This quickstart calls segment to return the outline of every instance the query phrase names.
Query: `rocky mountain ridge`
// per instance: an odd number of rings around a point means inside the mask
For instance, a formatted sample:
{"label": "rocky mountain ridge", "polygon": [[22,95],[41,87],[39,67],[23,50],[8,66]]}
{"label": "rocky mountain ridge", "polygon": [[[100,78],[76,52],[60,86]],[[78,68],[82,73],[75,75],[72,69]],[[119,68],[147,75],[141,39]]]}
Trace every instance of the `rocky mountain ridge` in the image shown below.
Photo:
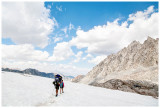
{"label": "rocky mountain ridge", "polygon": [[154,39],[150,37],[148,37],[148,38],[142,45],[140,42],[134,41],[129,45],[118,52],[118,53],[110,55],[96,66],[80,81],[82,83],[89,84],[94,82],[99,83],[103,83],[111,79],[134,80],[142,80],[149,81],[154,83],[158,83],[158,43],[159,39]]}
{"label": "rocky mountain ridge", "polygon": [[89,72],[88,72],[86,76],[78,82],[83,83],[95,86],[107,88],[111,89],[115,89],[124,91],[137,93],[145,95],[149,95],[154,97],[158,97],[158,62],[159,64],[158,57],[158,45],[159,39],[154,39],[148,36],[147,40],[145,40],[143,44],[137,41],[133,41],[132,43],[115,54],[111,54],[97,65]]}

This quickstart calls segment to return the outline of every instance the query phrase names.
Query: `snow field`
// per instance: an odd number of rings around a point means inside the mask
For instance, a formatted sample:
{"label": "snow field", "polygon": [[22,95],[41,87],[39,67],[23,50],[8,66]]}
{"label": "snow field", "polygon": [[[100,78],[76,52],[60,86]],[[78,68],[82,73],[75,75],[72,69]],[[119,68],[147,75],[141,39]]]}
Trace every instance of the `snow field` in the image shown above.
{"label": "snow field", "polygon": [[150,96],[146,96],[133,93],[125,92],[116,90],[112,90],[104,88],[96,87],[83,84],[75,83],[68,81],[64,81],[64,93],[61,94],[59,93],[58,97],[55,97],[55,89],[53,83],[52,85],[53,79],[42,77],[27,75],[20,74],[16,73],[6,72],[2,72],[2,106],[158,106],[158,99],[156,99]]}
{"label": "snow field", "polygon": [[45,102],[51,95],[54,89],[54,87],[52,83],[53,79],[46,78],[35,76],[25,76],[22,74],[6,72],[3,72],[2,75],[2,105],[5,106],[34,106],[38,104],[39,103]]}
{"label": "snow field", "polygon": [[65,93],[59,96],[57,100],[52,104],[50,105],[61,106],[158,106],[158,100],[153,98],[153,97],[141,95],[133,93],[126,92],[115,90],[108,89],[104,88],[96,87],[83,84],[79,84],[65,81],[65,86],[64,91]]}

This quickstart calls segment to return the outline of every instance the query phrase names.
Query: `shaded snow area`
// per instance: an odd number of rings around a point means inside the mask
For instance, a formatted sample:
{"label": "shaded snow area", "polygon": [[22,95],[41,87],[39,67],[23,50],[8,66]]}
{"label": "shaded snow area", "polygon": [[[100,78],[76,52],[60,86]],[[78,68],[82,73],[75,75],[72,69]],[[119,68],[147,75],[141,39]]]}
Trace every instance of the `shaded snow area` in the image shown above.
{"label": "shaded snow area", "polygon": [[69,81],[64,81],[65,86],[63,94],[59,94],[58,97],[55,97],[55,91],[54,87],[52,83],[53,79],[35,76],[19,74],[18,73],[2,72],[2,106],[158,106],[158,99],[156,99],[150,96],[147,96],[131,93],[115,90],[113,90],[97,87],[86,85],[85,84],[73,83]]}

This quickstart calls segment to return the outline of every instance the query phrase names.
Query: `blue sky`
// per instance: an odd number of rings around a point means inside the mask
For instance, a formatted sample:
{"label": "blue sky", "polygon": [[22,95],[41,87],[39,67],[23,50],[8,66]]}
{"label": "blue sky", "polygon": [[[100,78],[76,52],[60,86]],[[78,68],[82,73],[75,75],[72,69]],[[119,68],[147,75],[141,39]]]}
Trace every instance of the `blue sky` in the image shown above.
{"label": "blue sky", "polygon": [[[51,36],[52,36],[56,35],[57,31],[59,33],[63,32],[61,30],[61,28],[68,26],[71,22],[77,29],[80,26],[84,31],[88,31],[89,30],[95,26],[102,25],[106,24],[107,21],[113,21],[117,18],[122,18],[121,22],[122,21],[127,19],[129,14],[134,13],[138,11],[142,11],[148,8],[149,6],[154,5],[157,10],[158,8],[158,3],[156,2],[45,2],[45,7],[49,8],[48,7],[49,4],[51,6],[50,11],[51,9],[50,18],[55,17],[60,27],[55,30]],[[68,41],[72,39],[72,36],[76,36],[76,30],[71,30],[69,34],[69,37],[64,39],[66,41]],[[56,6],[62,8],[62,12],[57,9]],[[73,50],[76,52],[76,51],[74,48]],[[51,52],[50,52],[51,54],[53,53]]]}
{"label": "blue sky", "polygon": [[[51,70],[65,74],[73,75],[75,76],[79,74],[85,74],[108,55],[115,53],[127,45],[134,40],[140,41],[142,43],[147,37],[149,35],[154,38],[158,37],[158,25],[153,24],[158,20],[157,14],[158,12],[158,2],[51,2],[37,3],[31,2],[29,6],[26,2],[22,3],[13,2],[15,3],[9,3],[2,2],[2,43],[4,46],[5,53],[2,57],[3,59],[2,66],[10,67],[15,68],[22,68],[17,65],[19,64],[28,64],[21,69],[32,67],[44,71],[50,72]],[[42,64],[51,65],[48,68],[48,70],[42,69]],[[10,54],[17,51],[17,49],[19,54],[13,57]],[[147,29],[152,26],[157,28],[151,30]],[[49,68],[53,65],[58,68],[50,69]],[[23,47],[26,51],[20,51],[18,48],[22,49]],[[14,62],[16,64],[14,67],[10,61]],[[62,67],[63,69],[59,71],[58,67]],[[12,16],[12,20],[7,17]],[[145,26],[139,26],[140,23]],[[12,52],[8,50],[6,50],[11,48]],[[138,29],[132,29],[132,27],[137,28]],[[35,53],[28,52],[29,50]],[[14,10],[13,7],[18,8]],[[24,56],[20,58],[19,55]],[[150,23],[146,22],[150,20]],[[15,16],[12,15],[15,13]]]}

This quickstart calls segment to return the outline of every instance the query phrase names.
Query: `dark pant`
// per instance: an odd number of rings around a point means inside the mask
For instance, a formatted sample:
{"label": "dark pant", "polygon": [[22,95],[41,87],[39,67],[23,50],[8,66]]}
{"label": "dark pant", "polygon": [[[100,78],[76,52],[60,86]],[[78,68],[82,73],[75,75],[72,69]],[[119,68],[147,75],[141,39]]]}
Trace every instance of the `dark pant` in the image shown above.
{"label": "dark pant", "polygon": [[57,85],[54,87],[59,90],[59,86]]}

